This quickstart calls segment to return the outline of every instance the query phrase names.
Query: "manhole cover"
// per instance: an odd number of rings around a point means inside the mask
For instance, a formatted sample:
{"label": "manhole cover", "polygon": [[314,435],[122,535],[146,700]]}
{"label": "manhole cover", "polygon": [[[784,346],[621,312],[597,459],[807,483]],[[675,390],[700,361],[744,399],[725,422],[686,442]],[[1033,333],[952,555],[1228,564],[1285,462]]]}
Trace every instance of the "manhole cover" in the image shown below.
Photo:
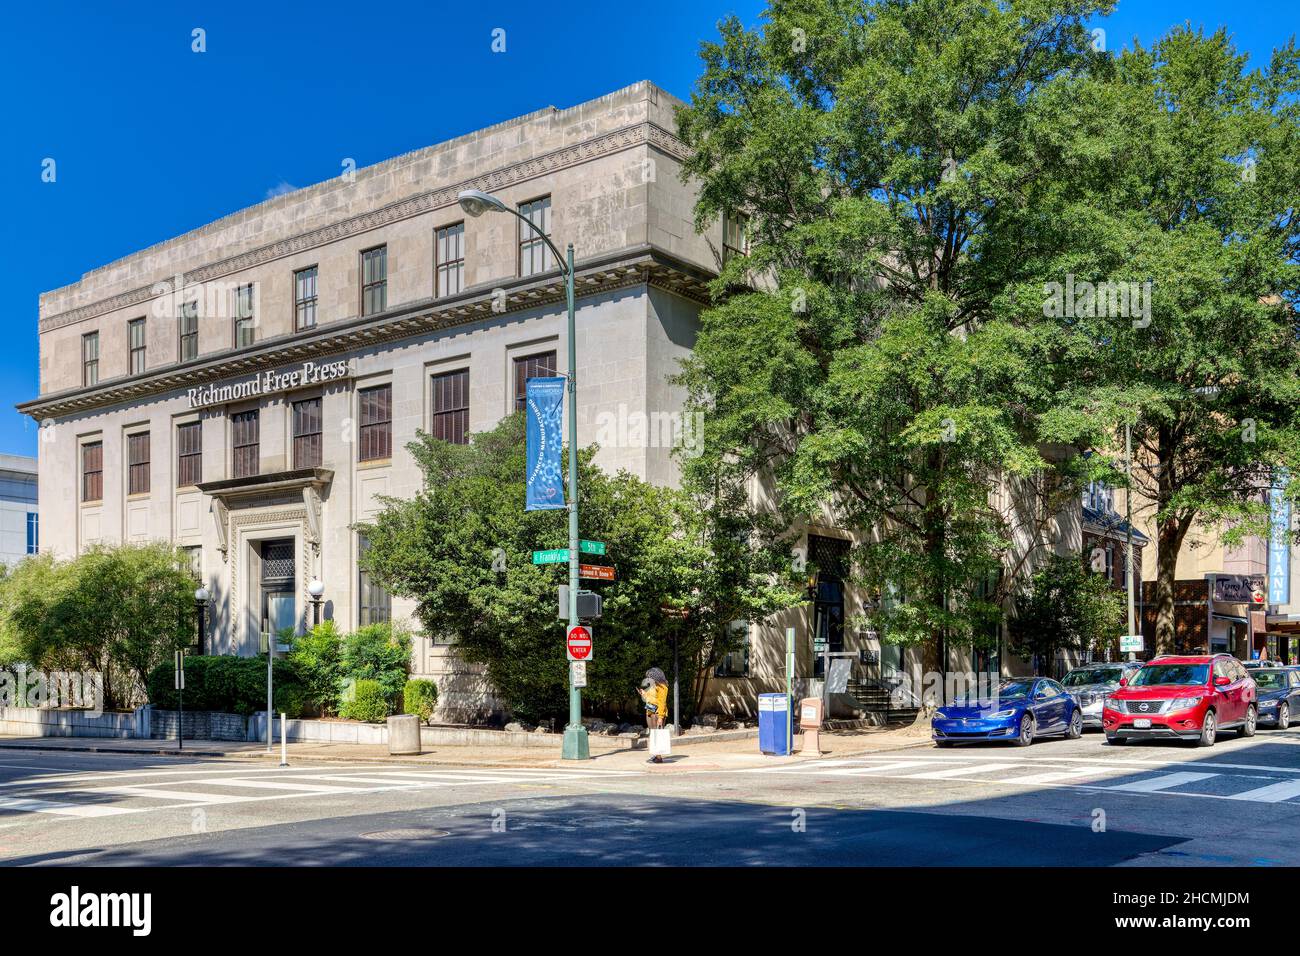
{"label": "manhole cover", "polygon": [[430,828],[398,828],[370,832],[361,834],[361,838],[380,841],[403,841],[422,840],[449,836],[449,831]]}

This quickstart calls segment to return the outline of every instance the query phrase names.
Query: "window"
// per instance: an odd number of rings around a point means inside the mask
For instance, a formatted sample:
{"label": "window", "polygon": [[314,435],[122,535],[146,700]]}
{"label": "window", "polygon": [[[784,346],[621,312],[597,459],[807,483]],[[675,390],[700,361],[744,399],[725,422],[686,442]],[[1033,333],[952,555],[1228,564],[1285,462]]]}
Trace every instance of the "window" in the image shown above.
{"label": "window", "polygon": [[198,344],[198,304],[196,300],[187,302],[182,305],[178,319],[180,361],[184,362],[195,358],[199,355]]}
{"label": "window", "polygon": [[147,494],[150,490],[150,432],[140,432],[127,435],[128,453],[128,494]]}
{"label": "window", "polygon": [[455,444],[464,444],[468,443],[469,400],[468,391],[469,371],[465,369],[433,375],[431,385],[432,399],[431,436]]}
{"label": "window", "polygon": [[317,322],[317,266],[311,266],[294,273],[295,297],[295,330],[302,331],[314,328]]}
{"label": "window", "polygon": [[388,622],[391,617],[391,599],[389,594],[375,582],[370,572],[363,568],[365,556],[369,553],[370,545],[368,539],[363,536],[358,536],[358,568],[359,626]]}
{"label": "window", "polygon": [[526,403],[526,382],[529,377],[553,377],[556,373],[556,352],[552,351],[516,358],[514,362],[515,394],[515,411],[524,410]]}
{"label": "window", "polygon": [[128,324],[129,354],[129,374],[142,374],[146,369],[146,363],[145,318],[132,319]]}
{"label": "window", "polygon": [[525,277],[545,272],[556,267],[554,257],[546,243],[538,234],[549,236],[551,228],[551,199],[547,196],[522,204],[518,208],[519,213],[527,222],[518,222],[519,240],[519,261],[520,275]]}
{"label": "window", "polygon": [[177,472],[177,487],[186,487],[198,484],[202,479],[202,443],[200,422],[191,422],[177,425],[177,447],[178,451]]}
{"label": "window", "polygon": [[1087,485],[1083,491],[1082,502],[1084,506],[1103,513],[1108,513],[1114,511],[1114,489],[1101,480],[1094,480]]}
{"label": "window", "polygon": [[254,410],[237,413],[231,416],[233,453],[232,460],[232,477],[237,478],[256,476],[260,469],[260,449],[259,412]]}
{"label": "window", "polygon": [[723,257],[725,261],[737,255],[748,256],[749,250],[748,216],[740,213],[728,213],[724,219],[723,242]]}
{"label": "window", "polygon": [[439,297],[456,294],[464,289],[464,223],[460,222],[437,230],[435,236],[435,262],[436,284],[435,295]]}
{"label": "window", "polygon": [[365,316],[383,312],[386,308],[386,245],[362,252],[362,293],[361,314]]}
{"label": "window", "polygon": [[91,386],[96,385],[99,379],[99,332],[93,332],[82,335],[83,386]]}
{"label": "window", "polygon": [[360,427],[359,432],[360,444],[359,461],[367,461],[391,458],[391,385],[384,385],[360,390]]}
{"label": "window", "polygon": [[322,461],[322,399],[312,398],[292,403],[292,431],[293,465],[295,469],[318,467]]}
{"label": "window", "polygon": [[748,677],[749,673],[750,629],[746,621],[741,620],[732,622],[729,628],[733,641],[732,649],[720,660],[716,670],[716,677]]}
{"label": "window", "polygon": [[82,502],[97,502],[102,500],[103,488],[102,478],[103,456],[102,442],[90,442],[82,445]]}
{"label": "window", "polygon": [[39,553],[39,517],[37,512],[28,512],[26,515],[26,554],[35,554]]}
{"label": "window", "polygon": [[253,299],[253,286],[251,283],[237,287],[234,294],[234,304],[233,308],[234,322],[234,344],[236,348],[252,346],[255,336],[255,321]]}

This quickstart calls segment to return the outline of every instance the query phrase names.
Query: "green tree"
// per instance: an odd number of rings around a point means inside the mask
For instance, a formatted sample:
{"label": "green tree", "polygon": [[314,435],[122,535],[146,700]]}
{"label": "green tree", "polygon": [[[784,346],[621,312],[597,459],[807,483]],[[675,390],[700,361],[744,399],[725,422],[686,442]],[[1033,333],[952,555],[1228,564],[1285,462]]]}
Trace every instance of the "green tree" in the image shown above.
{"label": "green tree", "polygon": [[1147,290],[1143,309],[1116,309],[1113,294],[1085,294],[1051,306],[1060,407],[1047,418],[1054,436],[1107,453],[1123,448],[1123,422],[1133,425],[1135,490],[1155,505],[1157,569],[1155,651],[1174,651],[1174,586],[1178,556],[1188,532],[1199,524],[1231,545],[1247,534],[1267,533],[1264,494],[1280,465],[1295,471],[1299,454],[1300,365],[1296,316],[1300,261],[1300,60],[1292,40],[1259,68],[1249,69],[1224,29],[1208,35],[1189,26],[1173,29],[1149,49],[1135,44],[1094,74],[1068,84],[1077,122],[1064,146],[1075,175],[1058,184],[1060,215],[1076,232],[1073,241],[1039,269],[1063,284],[1118,282]]}
{"label": "green tree", "polygon": [[[517,715],[531,720],[560,716],[567,711],[567,665],[563,649],[564,623],[557,618],[557,585],[566,582],[565,565],[532,565],[531,551],[566,546],[567,523],[565,511],[524,511],[524,416],[514,415],[463,445],[452,445],[423,435],[408,447],[424,474],[424,489],[410,500],[389,499],[374,523],[362,529],[371,542],[365,566],[393,593],[416,600],[416,616],[429,634],[455,640],[464,659],[485,665],[489,680]],[[761,613],[784,598],[761,563],[777,551],[736,536],[725,555],[713,550],[719,530],[680,492],[647,484],[625,473],[609,476],[591,463],[594,448],[580,451],[582,535],[605,542],[618,579],[594,585],[604,595],[604,615],[595,628],[595,650],[584,698],[593,712],[615,714],[634,708],[634,686],[649,666],[671,667],[673,640],[679,641],[687,694],[692,690],[693,668],[711,657],[720,619]],[[688,610],[685,620],[662,612],[664,606]]]}
{"label": "green tree", "polygon": [[1100,650],[1110,646],[1123,630],[1124,595],[1111,587],[1104,575],[1089,573],[1078,555],[1052,555],[1033,575],[1028,584],[1016,598],[1016,615],[1009,621],[1010,649],[1027,661],[1034,661],[1040,671],[1052,663],[1060,651]]}
{"label": "green tree", "polygon": [[1004,591],[979,590],[1000,568],[1014,531],[989,501],[1002,482],[1031,479],[1055,464],[1040,454],[1038,413],[1051,403],[1053,382],[1043,370],[1040,305],[1006,293],[1037,277],[1038,252],[1062,240],[1041,181],[1057,167],[1064,104],[1047,91],[1057,77],[1089,69],[1098,58],[1082,21],[1111,4],[1052,0],[863,0],[773,0],[760,30],[724,20],[720,43],[703,45],[704,72],[678,125],[693,152],[683,171],[700,185],[696,216],[700,230],[737,212],[748,217],[749,254],[724,260],[700,335],[682,378],[705,421],[705,453],[689,465],[693,480],[705,484],[721,470],[736,483],[756,478],[774,485],[788,519],[827,514],[862,537],[854,561],[863,584],[903,595],[881,615],[889,640],[923,644],[926,670],[938,670],[945,644],[978,644],[994,632]]}

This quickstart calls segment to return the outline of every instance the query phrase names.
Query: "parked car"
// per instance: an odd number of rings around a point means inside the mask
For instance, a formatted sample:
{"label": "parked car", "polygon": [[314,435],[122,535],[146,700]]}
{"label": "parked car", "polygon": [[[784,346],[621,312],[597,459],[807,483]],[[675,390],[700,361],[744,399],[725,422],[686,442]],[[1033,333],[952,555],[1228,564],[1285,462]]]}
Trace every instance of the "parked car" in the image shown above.
{"label": "parked car", "polygon": [[1141,662],[1098,662],[1085,664],[1071,670],[1061,682],[1080,707],[1085,728],[1103,729],[1103,701],[1120,685],[1121,680],[1131,678],[1134,673],[1142,667]]}
{"label": "parked car", "polygon": [[1252,660],[1244,663],[1246,670],[1252,670],[1262,668],[1276,668],[1284,666],[1281,662],[1277,661],[1259,660]]}
{"label": "parked car", "polygon": [[1103,720],[1108,744],[1120,744],[1132,739],[1182,739],[1196,742],[1200,746],[1213,746],[1219,730],[1234,729],[1247,738],[1255,734],[1258,718],[1255,682],[1240,661],[1227,654],[1185,656],[1165,656],[1147,663],[1107,698],[1103,708]]}
{"label": "parked car", "polygon": [[993,699],[970,701],[944,706],[936,711],[932,719],[932,736],[937,746],[946,747],[959,742],[998,740],[1014,741],[1018,746],[1029,746],[1036,737],[1061,734],[1071,739],[1080,738],[1083,728],[1082,713],[1074,699],[1059,682],[1048,678],[1027,677],[1002,680]]}
{"label": "parked car", "polygon": [[1279,667],[1253,669],[1250,673],[1256,684],[1258,712],[1258,720],[1262,724],[1286,730],[1290,725],[1292,716],[1300,714],[1300,669]]}

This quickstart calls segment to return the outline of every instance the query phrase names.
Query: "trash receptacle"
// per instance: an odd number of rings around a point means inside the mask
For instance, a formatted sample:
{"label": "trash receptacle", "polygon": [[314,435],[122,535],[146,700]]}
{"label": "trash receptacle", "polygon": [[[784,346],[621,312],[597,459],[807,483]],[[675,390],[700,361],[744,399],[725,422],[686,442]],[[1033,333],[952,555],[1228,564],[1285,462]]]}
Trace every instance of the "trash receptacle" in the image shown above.
{"label": "trash receptacle", "polygon": [[779,693],[759,694],[759,735],[760,751],[765,754],[778,755],[789,755],[790,723],[792,711],[790,699],[787,695]]}

